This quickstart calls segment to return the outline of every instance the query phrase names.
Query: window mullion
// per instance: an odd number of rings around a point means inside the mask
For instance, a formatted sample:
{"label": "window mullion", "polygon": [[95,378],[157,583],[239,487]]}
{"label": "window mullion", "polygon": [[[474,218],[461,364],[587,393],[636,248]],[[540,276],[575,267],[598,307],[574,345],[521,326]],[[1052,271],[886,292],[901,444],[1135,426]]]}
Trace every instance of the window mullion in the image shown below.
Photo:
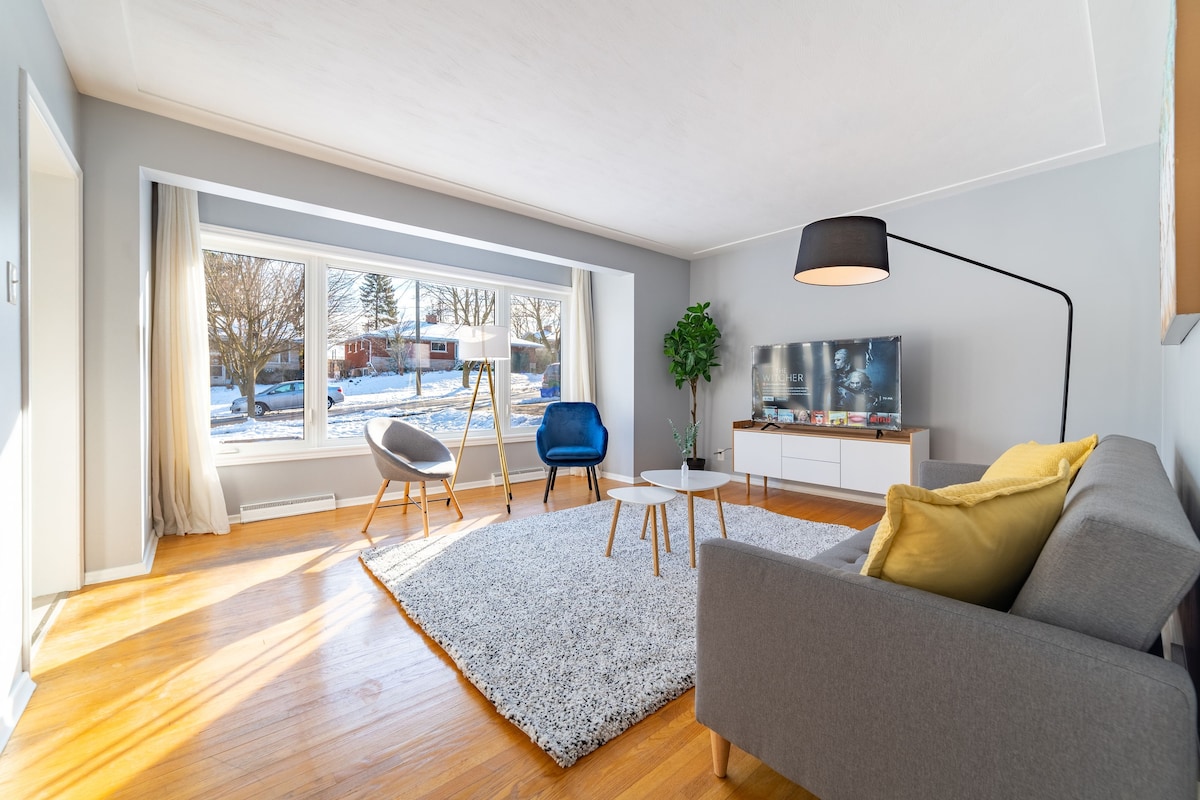
{"label": "window mullion", "polygon": [[[503,436],[512,435],[511,416],[511,359],[497,362],[497,413],[499,417],[495,422]],[[511,293],[508,287],[502,286],[496,289],[496,324],[505,327],[511,338]],[[511,345],[507,354],[511,357]]]}
{"label": "window mullion", "polygon": [[308,390],[305,397],[306,441],[312,448],[325,444],[327,432],[327,414],[325,402],[317,402],[326,398],[327,382],[325,336],[325,311],[327,300],[327,265],[323,260],[310,255],[306,260],[305,367],[305,379]]}

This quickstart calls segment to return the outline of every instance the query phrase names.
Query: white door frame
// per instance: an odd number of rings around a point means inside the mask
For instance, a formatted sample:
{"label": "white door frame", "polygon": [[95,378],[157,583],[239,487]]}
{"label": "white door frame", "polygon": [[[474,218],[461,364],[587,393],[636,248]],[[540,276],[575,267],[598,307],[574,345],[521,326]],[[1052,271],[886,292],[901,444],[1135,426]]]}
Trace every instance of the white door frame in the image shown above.
{"label": "white door frame", "polygon": [[56,164],[56,175],[73,181],[70,216],[75,230],[65,232],[73,237],[67,262],[67,273],[72,271],[75,285],[63,300],[75,309],[80,322],[77,335],[62,342],[67,369],[76,368],[74,384],[78,389],[78,396],[68,398],[68,413],[79,415],[74,421],[80,434],[74,459],[67,459],[70,480],[63,483],[78,490],[71,528],[54,546],[66,565],[66,573],[78,572],[73,588],[81,588],[84,574],[83,535],[83,381],[82,288],[83,210],[82,170],[69,145],[30,76],[22,69],[18,99],[21,261],[19,282],[20,302],[22,425],[22,549],[23,553],[22,668],[28,675],[31,667],[31,609],[33,597],[33,541],[35,484],[46,480],[34,474],[33,463],[34,431],[30,401],[31,375],[34,368],[31,357],[31,319],[36,279],[30,272],[36,254],[31,250],[34,231],[34,174],[40,174],[37,147],[47,147],[45,131],[53,137],[52,157]]}

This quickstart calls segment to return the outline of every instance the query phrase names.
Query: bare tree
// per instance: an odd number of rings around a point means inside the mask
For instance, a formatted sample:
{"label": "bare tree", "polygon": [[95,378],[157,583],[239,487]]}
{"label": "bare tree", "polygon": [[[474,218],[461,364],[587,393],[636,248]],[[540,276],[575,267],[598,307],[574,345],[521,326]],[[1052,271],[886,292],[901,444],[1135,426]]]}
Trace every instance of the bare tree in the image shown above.
{"label": "bare tree", "polygon": [[390,357],[396,362],[398,374],[405,374],[407,366],[407,357],[412,354],[413,348],[412,340],[415,327],[414,322],[409,318],[406,308],[398,311],[399,319],[393,324],[377,332],[383,335],[386,347]]}
{"label": "bare tree", "polygon": [[480,325],[493,323],[495,316],[496,293],[492,290],[423,282],[421,286],[424,309],[436,311],[440,321],[461,325]]}
{"label": "bare tree", "polygon": [[512,295],[511,317],[514,334],[517,338],[542,344],[547,353],[547,363],[560,361],[561,335],[561,302],[541,297]]}
{"label": "bare tree", "polygon": [[[494,323],[496,311],[496,293],[492,290],[422,282],[421,289],[423,298],[428,298],[424,303],[424,307],[435,311],[440,321],[446,323],[475,326]],[[469,388],[470,376],[475,364],[463,363],[462,385]]]}
{"label": "bare tree", "polygon": [[210,348],[218,353],[223,364],[246,399],[248,413],[253,413],[256,381],[272,357],[299,348],[303,357],[304,327],[304,264],[231,253],[205,250],[204,255]]}
{"label": "bare tree", "polygon": [[362,308],[359,301],[359,283],[363,274],[354,271],[330,268],[327,277],[327,338],[329,344],[341,344],[362,329]]}

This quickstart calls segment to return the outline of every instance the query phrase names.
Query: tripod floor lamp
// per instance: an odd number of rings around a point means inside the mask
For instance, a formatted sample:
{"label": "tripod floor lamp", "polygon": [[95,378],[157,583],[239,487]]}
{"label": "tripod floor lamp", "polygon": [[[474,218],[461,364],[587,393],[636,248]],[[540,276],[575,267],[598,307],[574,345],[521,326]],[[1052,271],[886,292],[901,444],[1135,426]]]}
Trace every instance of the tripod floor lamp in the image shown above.
{"label": "tripod floor lamp", "polygon": [[471,421],[482,382],[486,374],[502,477],[506,500],[506,510],[511,513],[512,492],[501,430],[501,422],[497,405],[492,362],[511,358],[507,327],[494,325],[465,326],[459,330],[457,357],[466,365],[472,362],[479,362],[480,366],[470,404],[454,472],[450,484],[452,491],[463,459]]}
{"label": "tripod floor lamp", "polygon": [[887,238],[893,239],[958,260],[1054,293],[1062,297],[1066,304],[1066,348],[1063,384],[1060,442],[1065,441],[1072,342],[1073,305],[1069,296],[1063,291],[1040,282],[931,246],[887,232],[885,222],[878,218],[862,216],[846,216],[812,222],[803,229],[794,275],[796,281],[817,285],[842,286],[871,283],[889,277]]}

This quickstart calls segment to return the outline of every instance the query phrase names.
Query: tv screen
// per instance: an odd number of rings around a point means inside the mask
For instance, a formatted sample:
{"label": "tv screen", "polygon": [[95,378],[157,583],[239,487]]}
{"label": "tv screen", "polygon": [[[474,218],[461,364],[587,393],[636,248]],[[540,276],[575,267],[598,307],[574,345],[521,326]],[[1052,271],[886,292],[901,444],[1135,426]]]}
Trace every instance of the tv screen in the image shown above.
{"label": "tv screen", "polygon": [[835,340],[754,346],[752,355],[753,421],[781,424],[791,423],[828,426],[864,427],[897,430],[901,429],[901,338],[893,337]]}

